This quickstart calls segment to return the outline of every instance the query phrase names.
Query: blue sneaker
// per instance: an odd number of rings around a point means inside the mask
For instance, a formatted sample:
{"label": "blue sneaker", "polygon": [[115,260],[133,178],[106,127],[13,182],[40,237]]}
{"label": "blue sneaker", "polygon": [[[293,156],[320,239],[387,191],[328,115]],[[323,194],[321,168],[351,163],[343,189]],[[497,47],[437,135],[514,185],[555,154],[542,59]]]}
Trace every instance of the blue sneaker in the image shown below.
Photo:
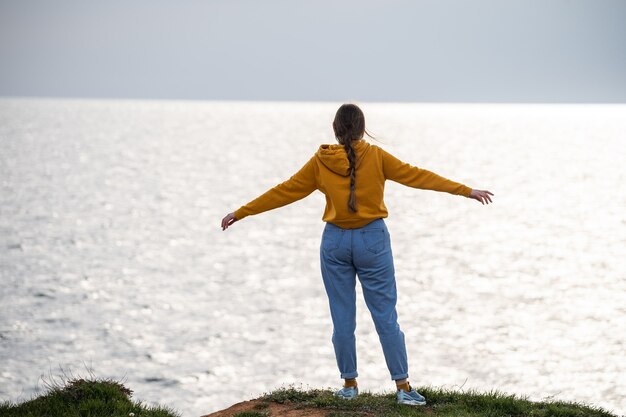
{"label": "blue sneaker", "polygon": [[409,384],[410,390],[408,392],[401,389],[397,391],[397,404],[418,405],[426,405],[426,399],[413,388]]}
{"label": "blue sneaker", "polygon": [[354,398],[358,396],[358,387],[347,387],[349,388],[344,387],[334,393],[334,396],[349,400]]}

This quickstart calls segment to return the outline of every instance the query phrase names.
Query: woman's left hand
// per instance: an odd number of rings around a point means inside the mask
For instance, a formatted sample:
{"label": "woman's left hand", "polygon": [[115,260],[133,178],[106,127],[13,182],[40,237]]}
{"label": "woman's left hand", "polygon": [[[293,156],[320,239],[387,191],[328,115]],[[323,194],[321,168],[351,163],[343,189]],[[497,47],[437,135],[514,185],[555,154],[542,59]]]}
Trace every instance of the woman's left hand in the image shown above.
{"label": "woman's left hand", "polygon": [[227,214],[222,220],[221,224],[223,232],[225,230],[231,225],[238,220],[234,215],[234,212]]}

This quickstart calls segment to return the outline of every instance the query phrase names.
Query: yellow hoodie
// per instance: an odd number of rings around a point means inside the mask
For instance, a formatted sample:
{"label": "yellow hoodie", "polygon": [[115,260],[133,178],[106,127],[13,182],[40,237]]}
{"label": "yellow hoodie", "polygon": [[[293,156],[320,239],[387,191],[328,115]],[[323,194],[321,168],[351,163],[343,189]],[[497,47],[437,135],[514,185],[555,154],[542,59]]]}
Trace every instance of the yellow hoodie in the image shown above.
{"label": "yellow hoodie", "polygon": [[391,180],[413,188],[433,190],[469,197],[471,188],[440,176],[430,171],[418,168],[402,161],[377,146],[360,139],[353,142],[353,147],[357,156],[355,184],[357,213],[351,212],[348,207],[350,177],[348,159],[343,145],[335,144],[331,145],[323,144],[302,168],[289,179],[279,184],[235,211],[234,215],[239,220],[249,215],[257,214],[292,203],[305,197],[317,189],[326,195],[326,205],[322,220],[346,229],[359,228],[376,219],[387,217],[388,212],[383,200],[385,179]]}

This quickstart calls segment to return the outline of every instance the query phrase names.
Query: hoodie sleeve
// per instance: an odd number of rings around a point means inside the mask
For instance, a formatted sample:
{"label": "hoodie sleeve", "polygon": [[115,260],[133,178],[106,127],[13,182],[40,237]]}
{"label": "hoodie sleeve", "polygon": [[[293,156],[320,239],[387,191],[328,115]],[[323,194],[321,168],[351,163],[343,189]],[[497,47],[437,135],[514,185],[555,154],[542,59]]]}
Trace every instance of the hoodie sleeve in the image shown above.
{"label": "hoodie sleeve", "polygon": [[402,184],[414,188],[431,190],[469,197],[472,189],[462,184],[453,181],[438,175],[433,172],[413,166],[407,163],[403,162],[387,152],[381,149],[382,153],[383,170],[385,178]]}
{"label": "hoodie sleeve", "polygon": [[249,215],[254,215],[290,204],[307,196],[317,189],[316,170],[315,156],[313,156],[300,170],[287,180],[277,185],[255,199],[242,206],[234,212],[235,217],[239,220]]}

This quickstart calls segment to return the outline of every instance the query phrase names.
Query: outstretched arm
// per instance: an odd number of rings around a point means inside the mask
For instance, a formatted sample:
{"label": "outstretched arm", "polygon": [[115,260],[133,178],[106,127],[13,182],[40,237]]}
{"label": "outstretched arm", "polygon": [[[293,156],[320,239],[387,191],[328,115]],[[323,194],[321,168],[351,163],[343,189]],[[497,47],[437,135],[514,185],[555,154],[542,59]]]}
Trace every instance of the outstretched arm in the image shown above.
{"label": "outstretched arm", "polygon": [[495,194],[485,190],[476,190],[438,175],[430,171],[413,166],[400,160],[387,152],[383,150],[383,169],[385,174],[385,178],[395,181],[404,185],[416,188],[447,192],[452,194],[459,195],[474,199],[482,203],[483,205],[493,201],[489,198]]}
{"label": "outstretched arm", "polygon": [[460,195],[467,197],[471,196],[472,189],[462,184],[443,177],[428,170],[416,167],[404,162],[387,152],[383,150],[383,170],[386,178],[410,187],[451,193],[451,194]]}
{"label": "outstretched arm", "polygon": [[277,185],[255,199],[242,206],[234,212],[229,214],[222,219],[222,229],[224,230],[237,221],[249,215],[253,215],[281,207],[299,200],[307,196],[317,189],[317,184],[315,172],[316,166],[314,155],[300,170],[289,179]]}

